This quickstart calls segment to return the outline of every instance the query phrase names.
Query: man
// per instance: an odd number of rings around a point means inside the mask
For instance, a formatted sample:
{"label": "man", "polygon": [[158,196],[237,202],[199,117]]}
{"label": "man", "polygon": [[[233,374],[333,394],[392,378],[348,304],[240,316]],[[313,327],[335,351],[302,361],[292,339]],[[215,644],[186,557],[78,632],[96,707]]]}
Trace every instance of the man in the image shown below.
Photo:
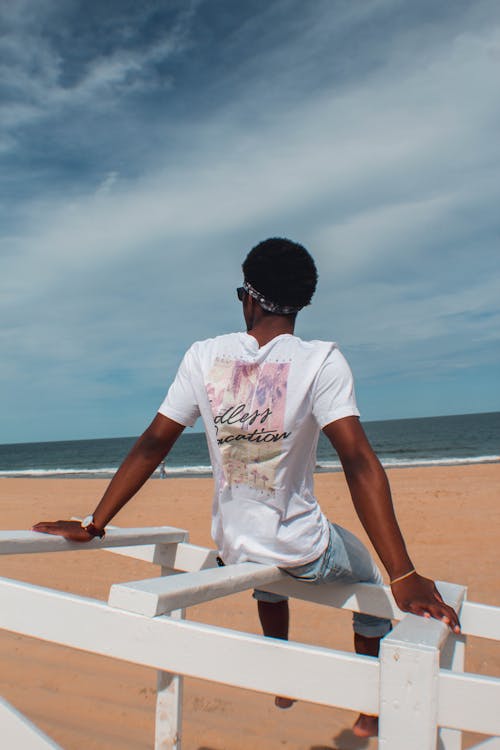
{"label": "man", "polygon": [[[237,290],[248,332],[229,334],[193,344],[184,357],[174,381],[153,422],[135,444],[111,482],[93,514],[81,522],[38,523],[33,529],[83,542],[104,534],[104,527],[144,483],[163,460],[183,430],[201,416],[205,426],[215,481],[212,527],[213,537],[225,564],[248,560],[276,565],[300,580],[315,582],[339,580],[381,583],[383,579],[365,547],[349,532],[326,520],[312,491],[317,441],[321,428],[339,455],[356,511],[390,577],[394,598],[402,610],[440,619],[459,633],[458,616],[441,598],[433,582],[417,574],[411,561],[394,513],[387,478],[366,437],[359,420],[350,369],[334,342],[303,341],[294,335],[296,314],[311,301],[318,281],[315,263],[305,248],[288,240],[275,238],[264,241],[251,250],[243,264],[244,284]],[[288,603],[285,598],[255,590],[264,635],[288,638]],[[390,620],[356,613],[353,622],[356,653],[377,656],[381,639],[391,628]],[[361,714],[354,725],[355,734],[365,737],[377,734],[377,717]],[[276,705],[285,709],[294,701],[276,696]]]}

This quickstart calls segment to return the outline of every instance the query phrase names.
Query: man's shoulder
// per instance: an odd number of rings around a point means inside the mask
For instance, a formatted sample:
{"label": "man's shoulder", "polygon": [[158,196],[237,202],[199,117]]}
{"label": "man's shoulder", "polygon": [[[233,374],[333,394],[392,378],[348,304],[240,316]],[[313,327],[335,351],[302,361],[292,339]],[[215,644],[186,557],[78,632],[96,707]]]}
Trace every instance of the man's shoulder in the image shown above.
{"label": "man's shoulder", "polygon": [[187,351],[187,353],[191,353],[197,355],[201,355],[206,352],[209,352],[220,349],[230,349],[230,348],[239,346],[241,333],[232,333],[222,334],[217,336],[195,341],[191,345]]}
{"label": "man's shoulder", "polygon": [[217,335],[217,336],[195,341],[190,348],[196,347],[197,348],[204,348],[218,345],[222,345],[228,343],[236,342],[240,340],[241,334],[236,332],[232,332],[234,333],[229,333]]}
{"label": "man's shoulder", "polygon": [[332,341],[316,339],[309,339],[305,340],[300,338],[295,338],[296,344],[299,348],[303,350],[306,355],[312,355],[316,354],[322,357],[327,357],[331,353],[339,349],[336,342]]}
{"label": "man's shoulder", "polygon": [[327,348],[332,349],[338,346],[336,342],[331,340],[315,339],[304,339],[295,337],[300,343],[307,346],[311,346],[313,348]]}

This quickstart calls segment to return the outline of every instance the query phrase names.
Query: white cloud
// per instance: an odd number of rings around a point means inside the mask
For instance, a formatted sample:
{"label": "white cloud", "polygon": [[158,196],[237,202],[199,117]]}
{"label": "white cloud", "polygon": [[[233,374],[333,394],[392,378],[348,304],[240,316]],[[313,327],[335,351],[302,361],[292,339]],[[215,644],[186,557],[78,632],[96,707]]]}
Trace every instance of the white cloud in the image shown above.
{"label": "white cloud", "polygon": [[[64,79],[66,62],[51,37],[43,33],[42,18],[46,23],[51,14],[56,25],[61,22],[57,15],[64,10],[55,3],[41,3],[37,9],[29,2],[24,14],[20,9],[25,3],[6,3],[0,10],[0,19],[4,24],[4,32],[0,41],[0,57],[4,62],[0,66],[0,81],[4,82],[12,100],[1,109],[0,126],[11,129],[61,114],[69,108],[91,107],[93,111],[111,109],[122,94],[131,95],[135,87],[144,89],[160,82],[151,65],[168,60],[188,43],[190,21],[196,4],[187,4],[169,30],[164,33],[161,39],[141,49],[133,49],[128,46],[101,53],[81,66],[79,76],[69,85]],[[162,75],[161,87],[172,86],[172,76]],[[140,20],[144,24],[148,15],[145,9]],[[123,33],[125,43],[128,36]]]}
{"label": "white cloud", "polygon": [[120,174],[116,171],[108,172],[99,185],[96,191],[96,195],[100,196],[109,194],[111,190],[117,181]]}
{"label": "white cloud", "polygon": [[[227,113],[224,108],[199,126],[188,124],[177,164],[162,170],[162,153],[157,154],[157,172],[118,186],[111,171],[95,195],[83,196],[69,207],[65,196],[46,207],[44,219],[34,222],[32,236],[24,236],[18,264],[29,262],[38,268],[37,286],[56,275],[138,252],[163,240],[186,236],[201,238],[214,233],[223,234],[258,222],[287,219],[290,214],[322,208],[313,235],[320,248],[334,247],[336,264],[340,258],[353,271],[373,249],[393,254],[414,241],[415,232],[428,235],[449,213],[450,204],[458,192],[461,202],[481,190],[481,163],[489,157],[492,145],[478,135],[499,115],[492,64],[487,51],[500,41],[499,31],[491,30],[482,40],[456,41],[446,57],[442,50],[409,78],[388,66],[362,86],[337,96],[334,90],[322,91],[288,112],[285,125],[280,113],[275,113],[259,133],[237,121],[234,102]],[[473,164],[466,146],[477,140]],[[478,77],[485,82],[480,97],[475,82]],[[241,96],[245,101],[253,95],[251,89]],[[459,76],[461,83],[452,87],[453,76]],[[456,184],[461,171],[468,179]],[[465,44],[464,60],[457,55]],[[476,100],[473,111],[469,103],[472,96]]]}

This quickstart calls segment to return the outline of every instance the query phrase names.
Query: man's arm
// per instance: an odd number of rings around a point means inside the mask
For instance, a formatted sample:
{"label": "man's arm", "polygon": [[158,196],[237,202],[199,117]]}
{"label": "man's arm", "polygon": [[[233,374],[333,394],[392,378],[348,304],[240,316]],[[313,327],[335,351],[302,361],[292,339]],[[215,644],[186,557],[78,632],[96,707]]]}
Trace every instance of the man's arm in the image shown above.
{"label": "man's arm", "polygon": [[400,609],[416,614],[443,620],[455,631],[459,632],[458,618],[454,610],[444,603],[433,582],[419,575],[416,571],[406,578],[406,574],[414,568],[395,515],[387,476],[372,448],[357,417],[346,417],[328,424],[323,430],[337,452],[343,467],[355,509],[373,545],[392,580],[404,578],[391,584],[394,597]]}
{"label": "man's arm", "polygon": [[[136,442],[112,479],[94,512],[94,524],[98,529],[103,529],[117,513],[133,496],[138,491],[169,452],[185,427],[161,414],[157,414],[155,418],[146,430]],[[73,541],[88,541],[93,538],[77,521],[57,521],[55,522],[39,522],[34,526],[33,530],[62,536]]]}

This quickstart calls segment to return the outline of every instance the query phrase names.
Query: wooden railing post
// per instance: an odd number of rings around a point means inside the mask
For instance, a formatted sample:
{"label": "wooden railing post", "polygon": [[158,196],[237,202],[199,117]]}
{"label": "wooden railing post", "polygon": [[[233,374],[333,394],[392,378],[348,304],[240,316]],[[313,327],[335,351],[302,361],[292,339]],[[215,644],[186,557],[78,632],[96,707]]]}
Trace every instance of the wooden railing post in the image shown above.
{"label": "wooden railing post", "polygon": [[[383,640],[381,645],[380,668],[379,745],[379,750],[436,750],[438,737],[439,685],[440,650],[451,635],[448,625],[435,619],[428,619],[407,614]],[[448,583],[438,583],[444,600],[459,611],[465,595],[465,587]],[[457,650],[457,669],[459,665],[459,650]],[[448,651],[444,658],[451,658]]]}
{"label": "wooden railing post", "polygon": [[437,714],[438,690],[439,649],[429,644],[422,644],[419,635],[419,624],[415,615],[407,615],[382,642],[380,658],[380,702],[379,725],[379,750],[435,750],[437,737]]}
{"label": "wooden railing post", "polygon": [[[464,672],[465,662],[466,635],[457,636],[452,634],[448,638],[443,648],[441,655],[441,668],[450,670],[454,672]],[[462,750],[462,732],[458,730],[446,728],[439,729],[439,739],[438,750]]]}
{"label": "wooden railing post", "polygon": [[[156,717],[155,730],[155,750],[181,750],[182,744],[182,711],[183,689],[183,676],[165,671],[158,670],[157,677]],[[173,619],[183,619],[185,610],[177,610],[169,616]]]}
{"label": "wooden railing post", "polygon": [[[182,740],[182,712],[183,690],[183,677],[178,674],[157,670],[157,686],[155,732],[155,741],[154,750],[181,750]],[[169,617],[173,619],[183,619],[185,615],[185,609],[179,609],[171,612]],[[172,575],[172,569],[161,566],[161,576]]]}

